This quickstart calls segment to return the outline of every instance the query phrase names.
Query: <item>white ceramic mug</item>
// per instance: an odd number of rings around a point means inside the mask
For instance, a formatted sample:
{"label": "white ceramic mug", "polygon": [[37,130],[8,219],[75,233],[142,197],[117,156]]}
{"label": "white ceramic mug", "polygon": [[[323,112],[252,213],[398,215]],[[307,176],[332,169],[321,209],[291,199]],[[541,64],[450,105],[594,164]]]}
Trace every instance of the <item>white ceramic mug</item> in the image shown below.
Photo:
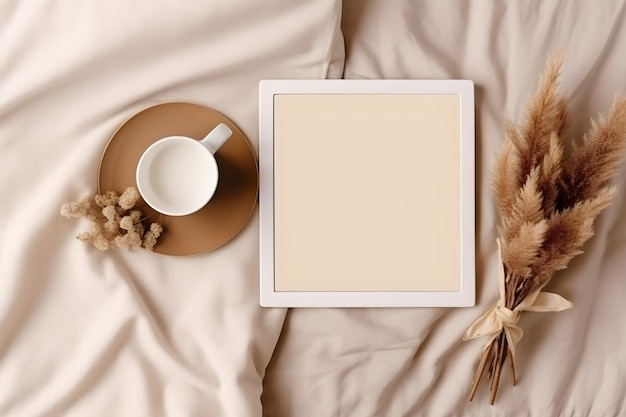
{"label": "white ceramic mug", "polygon": [[172,136],[161,138],[145,150],[138,163],[136,171],[136,181],[138,189],[145,202],[155,210],[166,215],[175,216],[182,216],[191,214],[201,209],[211,200],[217,187],[219,176],[218,166],[214,154],[226,141],[232,134],[231,128],[220,122],[205,138],[198,140],[184,136]]}

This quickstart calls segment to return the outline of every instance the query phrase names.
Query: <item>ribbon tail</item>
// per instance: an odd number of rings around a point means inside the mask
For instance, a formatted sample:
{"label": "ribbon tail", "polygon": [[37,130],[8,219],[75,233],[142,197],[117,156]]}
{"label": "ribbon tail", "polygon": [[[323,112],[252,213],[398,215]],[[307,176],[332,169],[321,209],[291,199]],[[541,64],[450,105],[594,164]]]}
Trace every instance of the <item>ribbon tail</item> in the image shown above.
{"label": "ribbon tail", "polygon": [[497,338],[503,328],[503,324],[501,320],[498,319],[496,311],[499,305],[504,305],[505,299],[505,275],[504,266],[502,259],[501,243],[499,239],[496,239],[498,250],[498,273],[499,293],[500,297],[497,305],[490,308],[480,317],[473,323],[463,336],[463,341],[465,341],[487,335],[489,336],[485,346],[486,349],[496,337]]}
{"label": "ribbon tail", "polygon": [[465,341],[483,336],[492,334],[497,333],[501,330],[502,326],[498,324],[495,315],[494,309],[493,307],[484,312],[468,329],[465,333],[463,337],[463,341]]}
{"label": "ribbon tail", "polygon": [[504,264],[502,260],[502,251],[500,239],[496,239],[497,246],[498,250],[498,274],[499,292],[501,305],[505,307],[506,294],[505,283],[506,279],[504,267]]}
{"label": "ribbon tail", "polygon": [[483,315],[476,320],[465,333],[462,340],[465,341],[484,336],[489,336],[483,348],[483,349],[487,349],[490,345],[498,336],[502,330],[502,323],[497,318],[494,306],[486,311]]}
{"label": "ribbon tail", "polygon": [[572,303],[561,296],[557,294],[546,292],[539,292],[539,293],[532,304],[525,309],[529,311],[540,312],[556,312],[565,310],[573,307]]}

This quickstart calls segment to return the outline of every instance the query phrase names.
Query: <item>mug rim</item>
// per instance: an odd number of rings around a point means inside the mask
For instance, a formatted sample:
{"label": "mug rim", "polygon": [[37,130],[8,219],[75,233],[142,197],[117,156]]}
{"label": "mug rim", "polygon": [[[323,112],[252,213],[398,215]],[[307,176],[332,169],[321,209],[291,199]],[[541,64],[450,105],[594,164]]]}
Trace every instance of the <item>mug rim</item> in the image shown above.
{"label": "mug rim", "polygon": [[[156,211],[164,215],[180,217],[192,214],[204,208],[211,200],[215,194],[219,180],[219,168],[214,154],[198,140],[191,137],[180,135],[171,135],[159,139],[146,148],[141,155],[137,164],[135,174],[135,181],[139,192],[144,202]],[[151,154],[158,155],[158,149],[163,147],[169,142],[177,142],[182,143],[192,143],[199,148],[197,152],[204,152],[206,161],[210,164],[215,174],[212,183],[208,189],[205,196],[200,200],[201,204],[199,203],[185,210],[170,210],[161,206],[149,196],[146,187],[149,187],[149,171],[151,164],[147,161]]]}

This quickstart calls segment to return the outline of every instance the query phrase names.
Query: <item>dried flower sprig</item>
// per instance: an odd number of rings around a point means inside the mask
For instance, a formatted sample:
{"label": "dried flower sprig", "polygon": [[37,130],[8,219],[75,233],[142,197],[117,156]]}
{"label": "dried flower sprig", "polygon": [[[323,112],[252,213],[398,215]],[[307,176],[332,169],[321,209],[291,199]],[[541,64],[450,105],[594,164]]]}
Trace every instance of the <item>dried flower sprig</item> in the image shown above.
{"label": "dried flower sprig", "polygon": [[92,203],[87,197],[80,200],[63,204],[60,211],[61,215],[70,218],[77,218],[84,217],[90,221],[91,227],[88,231],[79,233],[76,237],[81,241],[92,244],[97,248],[104,251],[110,248],[122,248],[132,251],[141,247],[151,252],[163,231],[163,227],[158,223],[146,224],[143,214],[136,206],[140,197],[138,191],[133,187],[129,187],[120,195],[113,191],[109,191],[95,196]]}
{"label": "dried flower sprig", "polygon": [[507,126],[504,142],[495,160],[492,175],[494,197],[501,216],[498,244],[500,261],[499,274],[500,298],[497,304],[486,311],[466,332],[464,340],[488,335],[472,385],[469,399],[472,400],[485,370],[491,381],[491,404],[495,402],[502,368],[509,354],[513,386],[516,382],[514,359],[516,345],[524,334],[517,324],[522,311],[559,311],[572,307],[571,303],[557,295],[542,291],[556,271],[565,269],[572,258],[582,253],[581,247],[594,233],[594,220],[611,202],[616,192],[616,188],[606,184],[617,172],[626,148],[626,97],[616,97],[607,117],[592,122],[592,128],[583,138],[582,143],[574,148],[569,158],[564,158],[563,133],[569,118],[566,99],[557,92],[559,72],[562,64],[562,54],[556,54],[549,59],[536,92],[528,103],[524,122],[520,127],[511,123]]}

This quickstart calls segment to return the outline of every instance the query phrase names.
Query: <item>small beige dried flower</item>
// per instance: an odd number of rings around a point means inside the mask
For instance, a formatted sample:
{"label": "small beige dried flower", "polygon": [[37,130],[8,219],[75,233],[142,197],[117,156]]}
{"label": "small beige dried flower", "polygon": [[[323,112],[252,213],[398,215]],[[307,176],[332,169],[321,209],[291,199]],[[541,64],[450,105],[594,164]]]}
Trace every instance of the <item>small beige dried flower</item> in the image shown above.
{"label": "small beige dried flower", "polygon": [[157,223],[147,224],[141,210],[135,207],[140,198],[139,193],[134,187],[129,187],[120,195],[113,191],[108,191],[103,194],[99,194],[94,197],[93,204],[86,198],[76,201],[63,204],[60,211],[61,215],[68,218],[85,218],[91,222],[90,230],[77,234],[77,239],[90,244],[103,251],[112,248],[120,248],[132,251],[141,247],[151,252],[163,231],[163,227]]}
{"label": "small beige dried flower", "polygon": [[145,249],[152,250],[156,244],[158,239],[163,231],[163,227],[157,223],[152,223],[149,230],[144,235],[142,243]]}

